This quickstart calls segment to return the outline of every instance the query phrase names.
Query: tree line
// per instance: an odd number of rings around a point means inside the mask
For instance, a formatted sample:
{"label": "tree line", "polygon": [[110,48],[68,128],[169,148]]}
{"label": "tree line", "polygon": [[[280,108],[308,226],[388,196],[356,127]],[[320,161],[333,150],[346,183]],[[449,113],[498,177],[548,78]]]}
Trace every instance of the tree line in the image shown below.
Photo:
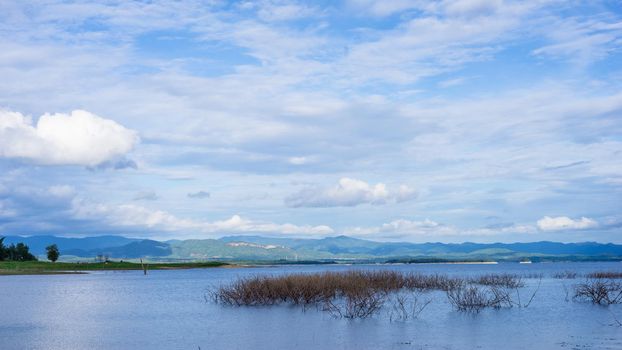
{"label": "tree line", "polygon": [[[38,260],[30,251],[28,246],[22,242],[5,246],[4,241],[5,237],[0,237],[0,261],[36,261]],[[48,260],[55,262],[59,258],[60,254],[59,250],[56,244],[52,244],[46,248]]]}
{"label": "tree line", "polygon": [[4,246],[4,236],[0,240],[0,261],[36,261],[37,259],[34,255],[30,253],[29,248],[26,244],[22,243],[12,244],[8,246]]}

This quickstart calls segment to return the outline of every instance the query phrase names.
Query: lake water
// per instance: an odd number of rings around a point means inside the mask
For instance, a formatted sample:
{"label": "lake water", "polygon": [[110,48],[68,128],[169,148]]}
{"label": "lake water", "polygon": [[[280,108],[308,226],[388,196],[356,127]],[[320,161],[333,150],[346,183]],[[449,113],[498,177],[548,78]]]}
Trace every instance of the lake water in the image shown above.
{"label": "lake water", "polygon": [[[544,263],[538,264],[459,265],[326,266],[289,266],[250,268],[223,268],[165,271],[151,271],[144,277],[141,271],[119,272],[100,272],[82,275],[0,276],[0,349],[150,349],[358,349],[622,349],[622,327],[615,325],[615,318],[622,321],[622,304],[603,307],[565,299],[565,291],[582,279],[562,280],[550,278],[554,272],[569,270],[584,273],[600,270],[622,271],[622,263]],[[492,309],[473,314],[454,311],[443,292],[434,292],[422,296],[433,300],[417,318],[400,321],[393,320],[388,309],[371,318],[354,320],[333,317],[327,313],[312,309],[304,312],[298,307],[226,307],[206,301],[205,295],[208,288],[248,275],[322,271],[326,270],[339,271],[349,269],[390,269],[454,275],[472,275],[492,273],[544,274],[540,288],[529,308]],[[527,286],[521,290],[523,298],[528,298],[538,283],[538,279],[526,279]]]}

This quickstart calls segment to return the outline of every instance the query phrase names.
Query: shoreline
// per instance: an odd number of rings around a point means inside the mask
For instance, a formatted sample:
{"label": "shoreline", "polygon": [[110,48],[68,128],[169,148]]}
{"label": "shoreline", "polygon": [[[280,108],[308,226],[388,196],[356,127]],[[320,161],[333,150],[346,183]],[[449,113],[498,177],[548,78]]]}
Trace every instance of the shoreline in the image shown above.
{"label": "shoreline", "polygon": [[108,262],[86,263],[57,262],[55,263],[43,261],[28,261],[24,262],[2,261],[0,264],[0,276],[31,275],[75,274],[85,274],[89,272],[102,271],[140,271],[146,269],[147,271],[154,270],[174,270],[223,267],[234,267],[231,263],[219,262],[172,263],[143,263],[145,264],[130,262],[118,262],[112,261]]}
{"label": "shoreline", "polygon": [[35,270],[31,271],[27,270],[0,270],[0,276],[14,276],[37,275],[69,275],[88,274],[88,271],[51,271]]}
{"label": "shoreline", "polygon": [[[326,265],[359,266],[405,265],[490,265],[519,264],[520,262],[474,261],[417,262],[387,262],[383,263],[363,262],[359,263],[355,262],[336,262],[328,263],[324,262],[304,263],[297,264],[293,263],[276,263],[272,261],[260,262],[262,261],[248,262],[219,262],[212,261],[208,262],[176,263],[156,263],[152,262],[146,263],[147,271],[160,270],[177,270],[223,268],[251,268],[270,267],[293,266],[307,266],[311,265],[318,266]],[[12,262],[0,261],[0,276],[37,275],[89,274],[89,272],[106,271],[142,271],[143,267],[140,263],[128,262],[84,263],[58,262],[54,263],[43,261],[21,262]]]}

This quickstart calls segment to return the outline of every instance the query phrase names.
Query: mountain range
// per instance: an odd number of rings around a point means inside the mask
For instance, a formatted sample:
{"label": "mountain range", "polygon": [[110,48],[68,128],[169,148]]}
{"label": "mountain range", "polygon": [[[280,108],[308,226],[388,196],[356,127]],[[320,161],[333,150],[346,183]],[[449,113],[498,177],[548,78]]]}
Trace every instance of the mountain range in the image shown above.
{"label": "mountain range", "polygon": [[583,260],[622,260],[622,245],[591,242],[573,243],[562,243],[545,241],[525,243],[432,243],[379,242],[343,236],[330,237],[319,239],[300,239],[253,236],[229,236],[218,239],[201,239],[160,241],[112,236],[102,236],[82,238],[73,238],[50,236],[7,236],[4,244],[23,242],[29,246],[34,255],[45,256],[45,247],[51,244],[57,244],[61,252],[63,260],[79,260],[104,255],[112,259],[135,259],[142,258],[161,261],[190,260],[276,261],[286,262],[307,261],[328,262],[333,261],[404,262],[449,261],[514,261],[527,260],[536,261]]}

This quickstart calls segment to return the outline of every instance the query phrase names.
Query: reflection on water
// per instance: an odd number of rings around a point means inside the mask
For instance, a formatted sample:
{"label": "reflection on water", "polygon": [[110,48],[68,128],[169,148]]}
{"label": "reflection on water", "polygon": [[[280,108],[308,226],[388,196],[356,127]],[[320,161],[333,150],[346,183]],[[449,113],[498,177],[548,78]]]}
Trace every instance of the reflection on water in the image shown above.
{"label": "reflection on water", "polygon": [[[198,270],[152,271],[145,277],[141,271],[121,272],[105,272],[83,275],[27,276],[0,276],[0,349],[151,349],[377,349],[552,349],[622,349],[622,327],[615,326],[615,316],[622,321],[622,305],[600,307],[585,303],[566,302],[564,287],[569,289],[580,280],[562,280],[549,278],[556,271],[572,270],[583,273],[599,270],[622,270],[622,263],[552,263],[548,264],[348,266],[298,266],[234,269],[223,268]],[[468,275],[486,273],[542,273],[545,277],[532,304],[526,309],[485,310],[476,315],[453,311],[442,292],[433,292],[425,296],[434,299],[417,318],[404,321],[391,321],[386,310],[371,319],[351,320],[333,318],[327,313],[287,306],[245,308],[225,307],[207,302],[204,297],[207,288],[247,275],[329,270],[360,269],[365,268]],[[539,282],[530,278],[523,292],[526,298]]]}

